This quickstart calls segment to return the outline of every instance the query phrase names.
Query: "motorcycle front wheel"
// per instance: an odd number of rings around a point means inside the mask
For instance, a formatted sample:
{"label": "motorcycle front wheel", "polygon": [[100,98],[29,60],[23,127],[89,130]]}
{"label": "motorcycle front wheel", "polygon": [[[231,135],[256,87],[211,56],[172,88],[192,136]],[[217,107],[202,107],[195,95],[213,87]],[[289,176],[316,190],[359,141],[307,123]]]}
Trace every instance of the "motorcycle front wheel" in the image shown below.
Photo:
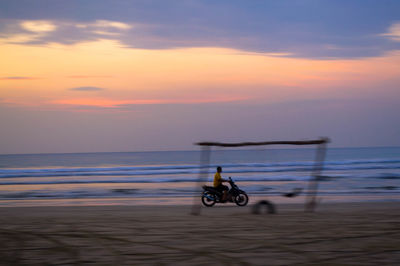
{"label": "motorcycle front wheel", "polygon": [[247,205],[249,199],[247,195],[248,194],[242,193],[238,194],[238,195],[234,197],[234,202],[235,200],[236,205],[241,206],[243,206]]}
{"label": "motorcycle front wheel", "polygon": [[204,192],[201,199],[203,204],[208,207],[212,207],[216,202],[216,198],[215,195],[209,192]]}

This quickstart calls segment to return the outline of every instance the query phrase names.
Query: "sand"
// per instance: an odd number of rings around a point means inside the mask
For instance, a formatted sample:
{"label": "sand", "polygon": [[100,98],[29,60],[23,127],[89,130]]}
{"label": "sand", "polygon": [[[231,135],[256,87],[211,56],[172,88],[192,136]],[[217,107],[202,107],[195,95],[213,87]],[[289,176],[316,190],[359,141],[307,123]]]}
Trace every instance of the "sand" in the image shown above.
{"label": "sand", "polygon": [[400,265],[400,203],[388,202],[384,203],[321,204],[315,213],[303,213],[303,205],[277,205],[278,214],[251,215],[250,207],[236,207],[232,205],[217,206],[210,208],[203,208],[200,216],[190,216],[190,206],[115,206],[59,207],[26,207],[0,208],[0,263],[4,265],[85,265],[89,264],[102,265],[291,265]]}

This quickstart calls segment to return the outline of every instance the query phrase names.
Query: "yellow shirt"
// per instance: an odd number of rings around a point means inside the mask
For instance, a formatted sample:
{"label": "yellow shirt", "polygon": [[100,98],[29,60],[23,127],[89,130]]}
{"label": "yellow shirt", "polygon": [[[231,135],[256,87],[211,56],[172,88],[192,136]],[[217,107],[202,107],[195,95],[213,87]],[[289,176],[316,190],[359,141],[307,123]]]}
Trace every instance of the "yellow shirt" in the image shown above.
{"label": "yellow shirt", "polygon": [[221,173],[216,172],[218,173],[215,173],[213,185],[215,187],[217,187],[222,184],[222,178],[220,174]]}

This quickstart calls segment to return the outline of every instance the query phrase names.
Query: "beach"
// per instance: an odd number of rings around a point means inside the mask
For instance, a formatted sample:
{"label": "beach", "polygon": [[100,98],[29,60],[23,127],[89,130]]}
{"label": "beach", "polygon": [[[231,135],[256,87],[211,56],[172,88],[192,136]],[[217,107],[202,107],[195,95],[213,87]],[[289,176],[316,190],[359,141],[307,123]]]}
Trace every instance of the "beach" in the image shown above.
{"label": "beach", "polygon": [[211,208],[202,207],[200,215],[191,215],[192,206],[88,206],[4,207],[0,208],[0,256],[2,265],[180,265],[354,265],[398,265],[400,258],[400,208],[398,202],[364,202],[360,203],[321,203],[313,214],[305,212],[303,204],[277,205],[277,214],[251,214],[251,206],[239,207],[232,205],[218,205]]}

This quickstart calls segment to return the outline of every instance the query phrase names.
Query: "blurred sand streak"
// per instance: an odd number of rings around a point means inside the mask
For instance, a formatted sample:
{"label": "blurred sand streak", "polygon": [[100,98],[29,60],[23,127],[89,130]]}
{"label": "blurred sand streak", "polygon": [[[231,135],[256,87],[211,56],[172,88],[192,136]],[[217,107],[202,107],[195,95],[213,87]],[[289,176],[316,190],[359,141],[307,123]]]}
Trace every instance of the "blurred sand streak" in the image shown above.
{"label": "blurred sand streak", "polygon": [[190,206],[104,206],[82,207],[42,207],[0,208],[0,263],[4,265],[58,265],[62,264],[130,265],[252,265],[282,265],[299,264],[332,265],[344,264],[375,265],[397,265],[400,261],[400,203],[392,202],[372,203],[321,204],[315,213],[303,213],[303,205],[278,205],[278,214],[254,215],[250,213],[250,207],[218,206],[211,208],[203,208],[201,216],[190,216]]}

